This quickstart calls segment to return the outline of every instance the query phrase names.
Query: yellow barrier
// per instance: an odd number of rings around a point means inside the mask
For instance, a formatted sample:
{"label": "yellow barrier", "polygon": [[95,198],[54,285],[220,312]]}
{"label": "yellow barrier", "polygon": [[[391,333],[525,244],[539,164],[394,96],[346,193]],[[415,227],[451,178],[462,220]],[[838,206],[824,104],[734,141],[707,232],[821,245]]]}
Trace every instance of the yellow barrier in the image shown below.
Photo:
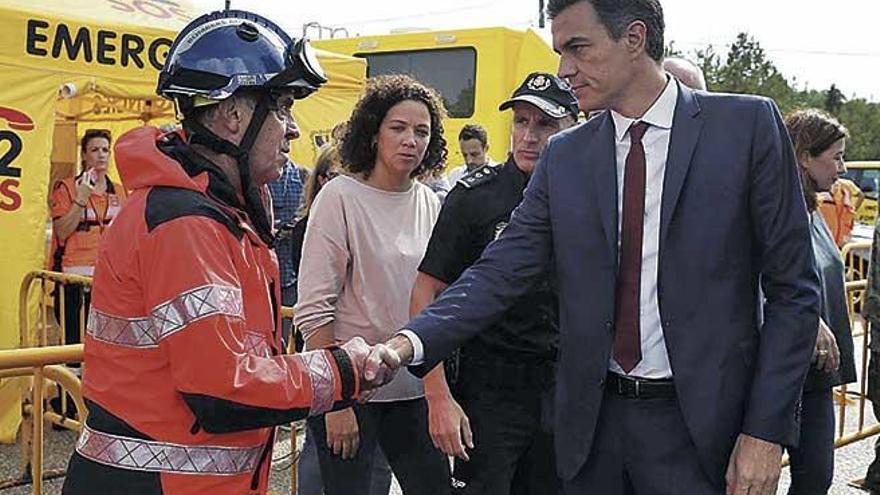
{"label": "yellow barrier", "polygon": [[[29,434],[28,441],[22,440],[23,454],[30,454],[30,472],[33,485],[33,495],[42,494],[43,468],[43,421],[32,418],[44,418],[44,396],[45,380],[51,380],[61,385],[74,399],[83,420],[87,414],[81,395],[79,379],[61,364],[73,362],[83,362],[83,345],[79,345],[52,346],[24,349],[0,350],[0,377],[25,376],[33,376],[33,382],[29,402],[24,404],[27,419],[22,429],[23,433]],[[80,427],[79,421],[76,426]]]}
{"label": "yellow barrier", "polygon": [[841,258],[844,260],[846,280],[850,281],[867,280],[867,271],[870,258],[870,253],[872,245],[872,241],[857,241],[845,244],[841,249]]}
{"label": "yellow barrier", "polygon": [[841,385],[834,390],[834,397],[839,405],[838,422],[838,429],[835,442],[836,447],[841,447],[880,433],[880,423],[866,427],[867,389],[867,375],[869,355],[869,336],[868,325],[855,310],[857,302],[861,301],[867,286],[867,280],[859,280],[846,283],[847,298],[850,318],[853,323],[853,334],[856,346],[861,340],[861,347],[860,378],[855,393],[858,404],[858,418],[857,427],[854,432],[847,433],[845,421],[848,407],[853,399],[847,385]]}

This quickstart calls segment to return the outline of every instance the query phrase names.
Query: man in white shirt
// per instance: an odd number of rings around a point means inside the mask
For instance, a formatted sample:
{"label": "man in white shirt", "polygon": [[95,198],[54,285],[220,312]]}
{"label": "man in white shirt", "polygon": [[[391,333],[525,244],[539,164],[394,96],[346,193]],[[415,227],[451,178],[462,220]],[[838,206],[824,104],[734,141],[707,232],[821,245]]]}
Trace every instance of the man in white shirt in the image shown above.
{"label": "man in white shirt", "polygon": [[489,144],[486,130],[480,124],[465,124],[459,134],[458,138],[461,153],[466,163],[451,170],[448,175],[449,183],[451,187],[455,187],[456,183],[465,175],[487,164],[493,164],[488,154]]}
{"label": "man in white shirt", "polygon": [[[791,144],[775,103],[762,97],[696,92],[678,83],[662,70],[664,20],[659,0],[549,0],[554,48],[561,54],[559,74],[571,84],[582,111],[603,110],[589,121],[552,137],[508,226],[481,258],[388,344],[417,375],[427,372],[448,353],[494,320],[549,269],[560,279],[560,343],[555,416],[557,464],[567,494],[775,495],[783,446],[798,444],[798,401],[815,343],[819,302],[807,214]],[[759,283],[764,295],[763,322],[758,321]],[[379,367],[367,364],[366,379]]]}

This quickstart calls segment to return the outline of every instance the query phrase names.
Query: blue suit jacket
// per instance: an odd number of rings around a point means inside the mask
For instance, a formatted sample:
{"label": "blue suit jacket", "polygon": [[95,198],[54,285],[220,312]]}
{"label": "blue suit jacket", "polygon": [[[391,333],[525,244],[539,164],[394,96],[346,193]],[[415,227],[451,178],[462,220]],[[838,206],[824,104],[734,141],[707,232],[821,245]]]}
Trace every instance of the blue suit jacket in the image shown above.
{"label": "blue suit jacket", "polygon": [[[775,104],[760,97],[695,92],[680,85],[670,140],[662,197],[658,285],[660,314],[681,410],[707,475],[721,485],[729,456],[740,432],[787,446],[798,443],[798,402],[817,332],[819,299],[807,213],[791,144]],[[613,341],[618,235],[616,169],[613,121],[608,111],[550,139],[525,194],[502,237],[487,248],[481,259],[448,288],[439,299],[406,326],[423,340],[426,362],[410,369],[420,376],[477,333],[489,326],[548,269],[555,269],[559,282],[561,339],[557,381],[556,444],[559,473],[565,480],[575,477],[590,453]],[[759,282],[766,298],[761,326],[758,322]]]}

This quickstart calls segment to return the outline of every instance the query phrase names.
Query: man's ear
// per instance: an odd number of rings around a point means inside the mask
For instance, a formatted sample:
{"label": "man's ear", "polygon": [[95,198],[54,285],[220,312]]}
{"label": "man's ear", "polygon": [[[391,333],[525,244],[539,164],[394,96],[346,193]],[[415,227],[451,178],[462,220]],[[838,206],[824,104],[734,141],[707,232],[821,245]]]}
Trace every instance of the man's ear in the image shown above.
{"label": "man's ear", "polygon": [[232,136],[237,136],[244,133],[246,127],[245,125],[246,113],[245,115],[246,104],[242,99],[234,96],[220,102],[216,112],[216,123],[227,133]]}
{"label": "man's ear", "polygon": [[624,33],[622,39],[625,43],[630,54],[634,56],[638,56],[642,52],[646,51],[647,35],[647,26],[642,20],[635,20],[629,24]]}

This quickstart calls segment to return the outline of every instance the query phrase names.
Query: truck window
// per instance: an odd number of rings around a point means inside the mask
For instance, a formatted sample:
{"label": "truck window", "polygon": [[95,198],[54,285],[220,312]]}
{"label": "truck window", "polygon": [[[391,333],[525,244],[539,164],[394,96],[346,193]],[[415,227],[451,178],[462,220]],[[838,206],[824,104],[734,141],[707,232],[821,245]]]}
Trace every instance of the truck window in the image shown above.
{"label": "truck window", "polygon": [[367,59],[368,65],[367,77],[390,74],[408,74],[439,91],[450,117],[457,118],[468,118],[473,115],[475,104],[476,51],[472,48],[450,48],[442,49],[373,53],[360,53],[354,55]]}

